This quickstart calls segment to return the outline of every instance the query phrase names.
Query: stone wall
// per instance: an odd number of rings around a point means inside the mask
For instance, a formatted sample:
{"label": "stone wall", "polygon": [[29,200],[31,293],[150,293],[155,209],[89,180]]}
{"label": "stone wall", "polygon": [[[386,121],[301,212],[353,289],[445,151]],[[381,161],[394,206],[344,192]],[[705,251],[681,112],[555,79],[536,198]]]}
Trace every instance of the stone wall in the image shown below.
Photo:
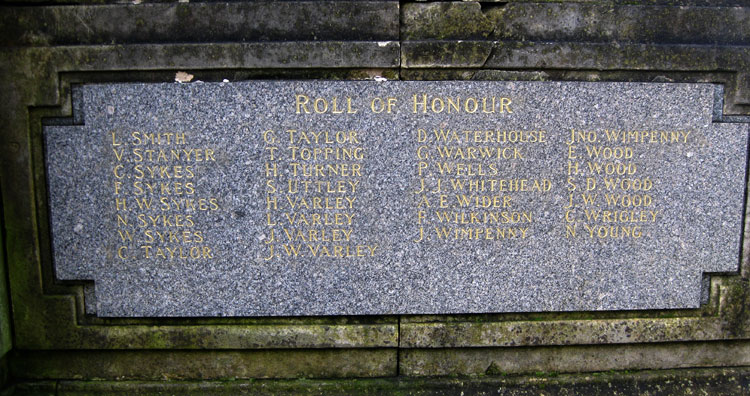
{"label": "stone wall", "polygon": [[[579,391],[578,383],[602,393],[608,390],[589,373],[606,373],[604,383],[619,383],[629,393],[687,376],[690,384],[709,389],[748,390],[750,358],[749,244],[743,243],[739,271],[706,276],[706,302],[698,309],[651,311],[567,312],[503,314],[237,318],[102,318],[86,314],[85,303],[92,283],[56,280],[53,272],[41,120],[73,116],[71,88],[78,84],[109,82],[171,82],[180,70],[204,81],[267,79],[357,80],[378,77],[406,80],[486,80],[703,82],[723,85],[722,122],[748,122],[750,106],[750,8],[741,0],[621,1],[398,2],[382,1],[336,1],[156,3],[79,2],[74,5],[15,3],[0,7],[0,174],[4,244],[14,337],[7,365],[19,392],[42,393],[129,392],[127,385],[152,393],[167,389],[183,392],[219,392],[232,379],[237,389],[257,389],[256,379],[345,379],[349,382],[314,382],[321,392],[385,391],[395,389],[416,392],[430,385],[413,378],[433,376],[463,376],[490,390],[494,386],[522,389],[530,382]],[[0,355],[10,348],[5,299],[5,275],[0,265]],[[634,370],[677,370],[699,368],[707,370],[630,374]],[[439,389],[458,389],[452,379],[432,382]],[[298,385],[273,382],[274,389],[288,390]],[[357,382],[349,378],[390,378]],[[504,379],[509,375],[523,375],[524,380]],[[179,380],[203,380],[202,386]]]}
{"label": "stone wall", "polygon": [[[9,381],[9,376],[7,364],[8,354],[12,347],[10,304],[8,296],[7,275],[5,256],[4,229],[0,227],[0,239],[3,243],[0,244],[0,389]],[[0,213],[0,219],[3,217]]]}

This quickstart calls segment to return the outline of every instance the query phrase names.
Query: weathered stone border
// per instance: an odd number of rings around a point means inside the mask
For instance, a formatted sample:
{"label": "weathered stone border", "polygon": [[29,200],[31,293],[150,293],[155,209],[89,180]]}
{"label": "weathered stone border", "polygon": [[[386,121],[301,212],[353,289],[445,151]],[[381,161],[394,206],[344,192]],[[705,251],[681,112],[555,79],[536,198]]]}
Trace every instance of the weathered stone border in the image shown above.
{"label": "weathered stone border", "polygon": [[[750,115],[750,44],[747,37],[732,35],[731,19],[750,13],[749,8],[664,7],[665,13],[699,13],[686,22],[698,24],[669,40],[660,32],[624,32],[643,23],[637,16],[650,5],[619,5],[608,2],[556,5],[574,13],[590,6],[596,15],[611,6],[620,16],[605,30],[590,32],[546,12],[547,21],[563,21],[558,30],[541,23],[541,31],[504,30],[513,24],[508,11],[545,5],[518,1],[495,7],[474,3],[410,3],[376,2],[370,5],[388,10],[379,20],[365,16],[320,14],[341,22],[322,42],[289,28],[273,37],[244,37],[229,31],[211,33],[188,43],[168,30],[140,39],[126,31],[108,33],[100,17],[89,17],[86,6],[51,12],[60,26],[80,26],[79,17],[95,32],[77,42],[77,29],[58,37],[34,21],[14,29],[0,23],[8,40],[0,50],[0,119],[3,123],[0,145],[0,176],[3,204],[6,253],[13,313],[12,377],[37,379],[120,378],[128,355],[151,355],[156,365],[144,366],[142,370],[157,370],[167,378],[222,378],[230,372],[214,368],[188,373],[179,370],[199,353],[214,363],[225,359],[239,366],[267,367],[263,372],[247,371],[244,375],[274,378],[470,374],[547,371],[563,363],[589,358],[591,363],[568,366],[575,370],[651,368],[746,365],[750,329],[749,244],[745,242],[740,275],[712,276],[710,302],[698,310],[681,311],[443,316],[166,320],[126,320],[94,318],[84,315],[82,284],[63,284],[52,279],[41,136],[41,118],[71,116],[70,84],[90,82],[170,81],[176,71],[187,71],[206,81],[270,78],[350,79],[380,77],[410,79],[460,79],[711,82],[725,84],[724,115]],[[220,19],[226,15],[209,3],[176,4],[175,14],[208,12]],[[433,16],[412,18],[409,9],[428,12],[432,7],[455,8],[451,20],[433,24]],[[64,357],[72,353],[84,363],[91,356],[116,363],[108,373],[95,365],[71,365]],[[356,21],[370,23],[370,28],[351,36],[345,33]],[[142,12],[143,24],[156,23],[160,14]],[[345,361],[360,362],[356,373],[338,365]],[[323,10],[334,2],[310,2]],[[513,367],[513,361],[526,358],[526,365]],[[137,27],[138,20],[125,15],[123,19]],[[746,214],[744,242],[750,238]],[[713,12],[713,18],[700,18],[703,12]],[[25,15],[35,16],[38,8],[33,7]],[[96,37],[108,37],[105,46]],[[364,5],[348,4],[355,11]],[[740,5],[731,0],[720,5]]]}
{"label": "weathered stone border", "polygon": [[559,394],[588,396],[607,395],[664,394],[688,394],[733,395],[745,394],[750,391],[750,368],[730,368],[726,369],[703,369],[656,371],[600,372],[578,375],[561,374],[553,372],[538,372],[533,375],[517,376],[499,373],[482,377],[464,378],[436,378],[424,379],[402,378],[331,380],[263,380],[245,381],[239,380],[217,381],[81,381],[71,380],[26,382],[15,385],[15,394],[56,394],[70,396],[98,394],[119,395],[158,395],[169,394],[214,396],[243,394],[262,395],[295,394],[318,395],[384,394],[417,395],[452,395],[461,393],[471,395],[498,394],[512,396],[549,395]]}

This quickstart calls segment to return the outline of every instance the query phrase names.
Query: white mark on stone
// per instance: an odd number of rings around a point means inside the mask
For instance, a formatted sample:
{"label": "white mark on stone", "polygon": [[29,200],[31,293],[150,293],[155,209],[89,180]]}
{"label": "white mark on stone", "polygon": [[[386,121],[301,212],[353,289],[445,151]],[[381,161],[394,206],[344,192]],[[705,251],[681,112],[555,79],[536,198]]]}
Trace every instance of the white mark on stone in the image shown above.
{"label": "white mark on stone", "polygon": [[378,41],[378,46],[381,47],[385,47],[392,43],[392,41],[380,41],[379,43]]}
{"label": "white mark on stone", "polygon": [[180,71],[176,73],[175,77],[175,81],[179,83],[183,83],[190,82],[194,77],[194,75],[184,72]]}

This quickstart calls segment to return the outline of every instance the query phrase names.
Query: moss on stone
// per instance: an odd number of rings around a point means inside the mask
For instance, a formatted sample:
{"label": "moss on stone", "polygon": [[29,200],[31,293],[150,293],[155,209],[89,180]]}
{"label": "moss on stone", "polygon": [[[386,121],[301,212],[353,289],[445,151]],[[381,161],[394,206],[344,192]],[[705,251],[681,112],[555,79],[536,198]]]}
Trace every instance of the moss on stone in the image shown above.
{"label": "moss on stone", "polygon": [[487,38],[493,32],[494,24],[492,18],[488,18],[482,11],[481,5],[476,2],[437,2],[433,3],[405,3],[402,7],[401,25],[402,39],[408,40],[415,39],[423,40],[427,39],[440,40],[453,39],[470,40]]}
{"label": "moss on stone", "polygon": [[374,349],[306,349],[284,350],[224,350],[188,351],[183,350],[143,351],[132,350],[110,351],[95,350],[83,351],[27,351],[14,358],[11,373],[14,377],[38,380],[58,379],[153,380],[202,380],[270,378],[343,378],[392,376],[396,374],[397,355],[394,347]]}
{"label": "moss on stone", "polygon": [[[6,264],[5,261],[5,243],[3,218],[2,213],[0,213],[0,359],[4,358],[7,353],[11,350],[12,346],[10,318],[10,306],[8,285]],[[0,200],[2,200],[2,191],[0,191]]]}
{"label": "moss on stone", "polygon": [[[61,379],[50,388],[42,386],[16,389],[60,389],[60,394],[80,395],[108,391],[123,394],[191,393],[196,394],[232,394],[249,389],[259,392],[360,393],[426,394],[433,385],[456,391],[465,378],[428,380],[395,378],[398,362],[395,351],[400,345],[404,375],[466,374],[477,389],[521,385],[489,378],[511,373],[560,370],[556,358],[581,371],[592,371],[580,355],[612,369],[653,366],[749,364],[738,352],[748,351],[745,343],[721,341],[747,338],[750,333],[748,281],[735,276],[713,277],[717,289],[708,306],[695,310],[631,312],[567,312],[563,313],[314,318],[105,319],[83,316],[81,286],[51,282],[42,272],[51,270],[51,264],[37,248],[50,242],[44,239],[44,178],[38,129],[27,124],[28,107],[56,106],[67,100],[65,86],[71,82],[171,81],[175,70],[188,68],[202,81],[257,79],[368,79],[376,72],[389,79],[650,81],[661,76],[675,82],[710,82],[727,84],[726,108],[738,114],[750,114],[736,98],[750,98],[747,84],[730,84],[750,63],[747,46],[675,45],[658,42],[660,29],[680,29],[680,24],[664,27],[622,23],[614,33],[606,31],[608,24],[553,27],[572,4],[556,4],[543,14],[511,15],[529,4],[488,7],[484,4],[443,3],[403,4],[402,42],[390,45],[391,52],[375,52],[381,47],[375,42],[360,46],[350,43],[213,43],[209,45],[160,44],[52,47],[29,49],[4,49],[0,65],[5,73],[2,98],[16,105],[5,119],[12,126],[4,132],[13,146],[1,150],[25,161],[8,180],[18,191],[4,190],[7,237],[9,264],[12,273],[17,337],[25,349],[15,361],[17,377]],[[659,378],[667,378],[674,394],[717,381],[731,384],[728,394],[749,393],[746,371],[715,371],[689,378],[658,373]],[[616,391],[630,394],[653,391],[648,374],[609,371],[596,374],[593,387],[614,384]],[[389,380],[306,381],[272,382],[241,380],[254,377],[388,376]],[[551,377],[531,375],[522,379],[553,389],[566,389],[568,381],[592,385],[586,374]],[[76,378],[117,380],[122,377],[161,380],[156,382],[65,381]],[[195,17],[185,5],[174,10],[187,25]],[[8,351],[10,331],[0,327],[0,351]],[[217,384],[179,382],[180,378],[227,379]],[[530,357],[538,359],[523,370],[509,365]],[[48,36],[30,37],[29,45],[49,45]],[[600,11],[580,14],[592,20],[603,17]],[[654,39],[655,46],[635,41],[638,36]],[[5,292],[0,262],[0,300]],[[44,115],[64,115],[56,109],[46,109]],[[402,44],[403,65],[399,65],[398,44]],[[726,18],[717,29],[734,26]],[[616,353],[621,362],[613,362],[608,353]],[[569,348],[549,345],[588,344]],[[0,317],[0,325],[10,323],[7,317]],[[589,37],[594,43],[574,40]]]}

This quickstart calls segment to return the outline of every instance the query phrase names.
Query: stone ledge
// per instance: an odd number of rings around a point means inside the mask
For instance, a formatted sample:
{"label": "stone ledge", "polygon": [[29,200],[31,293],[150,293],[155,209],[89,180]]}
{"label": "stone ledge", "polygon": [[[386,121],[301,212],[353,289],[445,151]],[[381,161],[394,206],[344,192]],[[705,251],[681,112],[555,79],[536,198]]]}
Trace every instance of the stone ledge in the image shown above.
{"label": "stone ledge", "polygon": [[681,7],[659,5],[652,2],[640,5],[586,2],[511,2],[507,4],[498,4],[474,2],[433,2],[429,3],[405,3],[402,8],[401,35],[402,40],[474,40],[478,39],[499,40],[572,42],[687,44],[720,45],[747,45],[750,40],[750,31],[731,28],[747,24],[750,20],[750,8],[738,7],[695,6],[685,5]]}
{"label": "stone ledge", "polygon": [[266,380],[244,381],[239,380],[194,382],[184,381],[84,381],[22,382],[0,394],[4,396],[41,395],[78,396],[97,394],[142,396],[172,394],[203,396],[244,395],[348,395],[363,394],[440,395],[468,394],[472,395],[495,394],[510,396],[552,395],[557,394],[590,396],[605,395],[667,394],[703,394],[720,395],[747,394],[750,390],[750,368],[743,367],[736,368],[625,372],[604,372],[585,374],[562,374],[541,372],[528,376],[505,376],[496,374],[479,377],[417,379],[397,378],[336,380]]}
{"label": "stone ledge", "polygon": [[155,351],[133,350],[125,351],[75,350],[47,351],[14,350],[11,360],[10,377],[19,380],[73,380],[81,378],[107,380],[143,380],[147,381],[174,380],[256,379],[267,378],[348,378],[393,376],[397,374],[397,352],[395,348],[373,348],[369,349],[328,349],[316,350],[308,349],[286,350],[241,350],[219,351],[204,350],[192,351]]}
{"label": "stone ledge", "polygon": [[289,2],[170,3],[116,4],[105,6],[6,7],[0,19],[5,34],[0,38],[0,46],[11,46],[111,45],[115,44],[280,41],[370,41],[398,40],[399,32],[398,3],[393,1],[293,1]]}
{"label": "stone ledge", "polygon": [[466,376],[505,373],[506,374],[524,374],[540,372],[579,373],[613,370],[654,370],[699,367],[722,367],[750,365],[750,344],[746,341],[734,341],[732,342],[707,342],[617,345],[562,346],[524,348],[483,348],[405,349],[399,350],[399,373],[404,376],[421,377],[454,375]]}

